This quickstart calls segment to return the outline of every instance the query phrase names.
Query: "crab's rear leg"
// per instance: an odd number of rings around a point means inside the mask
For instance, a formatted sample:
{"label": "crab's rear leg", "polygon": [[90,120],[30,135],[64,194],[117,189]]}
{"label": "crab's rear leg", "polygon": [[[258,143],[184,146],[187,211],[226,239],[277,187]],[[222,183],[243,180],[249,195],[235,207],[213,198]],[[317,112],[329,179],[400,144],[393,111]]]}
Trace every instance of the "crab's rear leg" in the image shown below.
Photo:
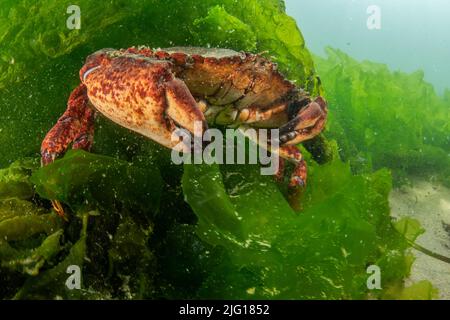
{"label": "crab's rear leg", "polygon": [[306,96],[292,102],[288,105],[275,106],[267,110],[261,112],[258,108],[251,107],[247,109],[246,113],[241,112],[241,119],[248,123],[254,122],[254,125],[260,125],[279,126],[279,141],[280,145],[279,149],[274,151],[278,153],[280,157],[280,169],[276,176],[279,181],[283,176],[284,164],[284,159],[294,163],[295,167],[291,175],[289,183],[289,202],[294,208],[298,208],[298,197],[306,185],[307,171],[307,166],[299,150],[295,145],[307,140],[311,139],[320,133],[324,128],[327,116],[327,102],[321,97],[317,97],[314,101]]}
{"label": "crab's rear leg", "polygon": [[278,156],[278,168],[274,178],[281,183],[284,179],[285,162],[287,161],[294,164],[294,168],[289,179],[288,189],[289,195],[288,199],[289,203],[294,210],[300,210],[298,199],[302,191],[306,187],[307,173],[307,165],[299,149],[293,145],[282,145],[278,147],[273,146],[267,141],[265,139],[261,140],[257,132],[256,136],[247,134],[247,129],[250,127],[242,124],[238,129],[242,134],[263,148]]}
{"label": "crab's rear leg", "polygon": [[[67,109],[54,126],[47,134],[42,143],[41,148],[41,165],[45,166],[53,162],[56,158],[64,153],[72,142],[73,149],[80,149],[89,150],[92,145],[94,129],[94,117],[95,113],[88,105],[89,102],[86,91],[86,87],[82,84],[75,89],[71,94],[68,103]],[[60,202],[56,200],[52,200],[52,204],[57,214],[66,219],[63,208]]]}
{"label": "crab's rear leg", "polygon": [[[295,146],[284,145],[286,146],[280,146],[278,150],[276,151],[281,158],[279,162],[283,162],[286,160],[292,162],[295,166],[290,178],[289,183],[289,188],[294,189],[299,187],[303,187],[306,185],[307,175],[307,170],[306,163],[299,149]],[[280,170],[284,170],[284,164],[279,166]],[[277,176],[281,176],[282,174],[281,172],[277,172]]]}
{"label": "crab's rear leg", "polygon": [[299,204],[299,199],[301,192],[305,189],[307,180],[307,167],[306,162],[303,157],[300,151],[296,146],[290,145],[283,145],[285,146],[280,146],[277,152],[280,157],[279,162],[279,169],[276,175],[277,181],[282,181],[284,174],[285,165],[285,161],[288,161],[294,164],[294,168],[291,174],[289,179],[288,190],[288,200],[292,208],[296,210],[300,210]]}

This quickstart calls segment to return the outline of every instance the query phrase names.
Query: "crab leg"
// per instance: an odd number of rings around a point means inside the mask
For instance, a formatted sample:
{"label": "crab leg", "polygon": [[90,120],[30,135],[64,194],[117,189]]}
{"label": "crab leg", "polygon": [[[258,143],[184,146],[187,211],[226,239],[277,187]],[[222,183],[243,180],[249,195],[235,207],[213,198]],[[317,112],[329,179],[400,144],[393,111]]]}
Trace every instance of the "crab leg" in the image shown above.
{"label": "crab leg", "polygon": [[44,166],[53,162],[57,157],[65,152],[70,144],[79,136],[82,131],[83,124],[86,126],[88,122],[87,119],[83,120],[88,112],[86,112],[88,101],[86,93],[86,88],[84,85],[80,85],[71,93],[66,111],[64,113],[58,120],[52,129],[48,132],[41,145],[41,164]]}
{"label": "crab leg", "polygon": [[[92,144],[94,111],[88,107],[88,98],[86,94],[86,86],[80,85],[71,93],[66,111],[59,119],[53,128],[48,132],[41,145],[41,165],[45,166],[53,162],[59,156],[67,150],[69,144],[73,142],[73,149],[84,149],[89,150]],[[52,200],[52,204],[57,214],[66,219],[62,205],[56,200]]]}
{"label": "crab leg", "polygon": [[270,123],[274,123],[274,127],[278,123],[285,123],[287,119],[287,115],[285,111],[286,111],[287,107],[286,103],[281,104],[267,110],[263,110],[256,106],[252,106],[241,110],[237,117],[238,121],[248,124],[253,123],[257,123],[261,122],[267,125],[269,120]]}
{"label": "crab leg", "polygon": [[81,128],[77,136],[73,139],[72,149],[80,149],[90,151],[93,143],[95,125],[95,121],[94,121],[96,113],[92,108],[87,107],[81,119]]}
{"label": "crab leg", "polygon": [[300,191],[306,186],[307,174],[307,166],[299,149],[293,145],[282,145],[277,148],[272,147],[270,144],[263,143],[260,139],[257,131],[257,136],[246,135],[246,130],[250,127],[243,125],[237,129],[243,134],[255,143],[273,153],[279,155],[279,164],[278,169],[275,175],[275,180],[281,182],[283,179],[285,167],[285,161],[289,161],[295,165],[293,172],[291,174],[289,184],[288,186],[290,195],[289,203],[296,211],[298,208],[298,196]]}
{"label": "crab leg", "polygon": [[288,146],[284,145],[286,146],[281,146],[278,150],[278,154],[280,155],[279,164],[279,169],[276,175],[276,180],[280,182],[283,181],[284,172],[285,166],[285,161],[289,161],[294,163],[295,165],[294,169],[291,174],[289,181],[288,188],[288,201],[290,205],[293,209],[297,211],[302,210],[299,202],[299,198],[302,192],[306,186],[307,174],[307,166],[299,149],[295,146]]}
{"label": "crab leg", "polygon": [[[282,159],[285,159],[294,163],[295,167],[291,175],[289,185],[290,189],[295,189],[299,187],[304,187],[306,184],[307,175],[307,171],[306,164],[300,151],[296,146],[291,146],[286,145],[278,148],[278,153]],[[281,165],[280,168],[282,170],[284,169],[284,165]],[[282,173],[278,172],[276,176],[280,176]]]}

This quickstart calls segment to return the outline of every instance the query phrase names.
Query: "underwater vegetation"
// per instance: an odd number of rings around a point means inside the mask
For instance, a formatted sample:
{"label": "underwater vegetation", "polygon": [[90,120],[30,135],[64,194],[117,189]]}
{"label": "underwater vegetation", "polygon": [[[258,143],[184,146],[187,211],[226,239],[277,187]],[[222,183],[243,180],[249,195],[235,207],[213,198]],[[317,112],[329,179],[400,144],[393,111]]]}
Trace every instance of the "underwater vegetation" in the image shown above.
{"label": "underwater vegetation", "polygon": [[[37,3],[31,0],[6,1],[0,9],[0,150],[0,297],[23,299],[57,298],[72,299],[155,299],[159,298],[296,299],[433,298],[437,293],[426,280],[405,288],[404,282],[413,261],[409,242],[424,232],[416,221],[406,219],[393,223],[389,214],[388,196],[392,182],[388,161],[383,162],[375,140],[366,145],[357,140],[359,131],[345,121],[371,118],[361,113],[381,107],[377,99],[391,90],[388,102],[406,99],[398,116],[406,116],[407,102],[402,83],[423,102],[434,94],[423,82],[385,71],[386,79],[400,78],[395,87],[390,82],[360,91],[373,100],[367,110],[358,109],[363,98],[338,86],[337,75],[341,65],[318,58],[323,87],[319,83],[312,58],[293,19],[284,14],[284,2],[275,0],[136,1],[111,1],[100,7],[91,1],[79,0],[83,24],[80,30],[68,30],[65,23],[68,1],[47,0]],[[285,190],[270,177],[260,175],[258,165],[174,165],[170,160],[170,151],[99,117],[92,153],[71,150],[61,159],[42,169],[39,164],[39,146],[45,134],[65,108],[69,93],[79,82],[78,71],[87,55],[103,47],[124,48],[140,44],[156,47],[179,46],[208,46],[267,53],[285,75],[316,96],[324,90],[329,100],[332,117],[326,139],[322,137],[303,150],[309,165],[309,184],[301,199],[302,212],[294,212],[284,197]],[[431,127],[415,127],[425,135],[441,140],[420,145],[444,150],[449,140],[441,139],[446,131],[433,122],[433,114],[428,114]],[[68,267],[73,264],[82,268],[82,288],[71,290],[65,285]],[[368,290],[367,268],[376,264],[382,271],[382,289]],[[59,199],[72,215],[67,223],[51,211],[50,199]],[[359,151],[374,164],[357,171],[354,164]],[[357,128],[372,128],[372,135],[388,131],[386,127],[365,124]],[[347,118],[342,108],[354,108]],[[354,62],[351,70],[367,67]],[[343,105],[345,98],[356,104]],[[390,147],[391,156],[396,156],[395,149]],[[371,116],[382,118],[386,112]],[[431,91],[420,94],[422,87]],[[399,136],[393,143],[402,144]]]}
{"label": "underwater vegetation", "polygon": [[408,176],[429,177],[448,186],[450,186],[450,90],[446,90],[442,97],[437,94],[432,85],[424,81],[424,73],[420,71],[410,74],[397,71],[393,72],[385,65],[368,61],[358,62],[339,50],[328,48],[326,58],[314,57],[315,63],[325,89],[325,95],[333,107],[328,126],[327,137],[337,140],[339,147],[339,153],[342,159],[350,162],[355,172],[368,172],[382,168],[391,168],[396,185],[405,183]]}

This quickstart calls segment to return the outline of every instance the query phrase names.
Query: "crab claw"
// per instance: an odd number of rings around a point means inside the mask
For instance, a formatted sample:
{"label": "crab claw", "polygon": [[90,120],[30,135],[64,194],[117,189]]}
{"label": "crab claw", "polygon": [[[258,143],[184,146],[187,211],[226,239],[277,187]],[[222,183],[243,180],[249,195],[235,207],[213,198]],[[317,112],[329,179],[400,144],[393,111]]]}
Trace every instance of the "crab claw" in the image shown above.
{"label": "crab claw", "polygon": [[186,129],[192,133],[196,134],[196,121],[201,129],[200,135],[207,129],[207,123],[203,113],[194,98],[193,98],[184,82],[178,79],[174,79],[166,84],[166,94],[167,104],[166,115],[170,117],[176,124]]}
{"label": "crab claw", "polygon": [[[189,131],[194,137],[190,146],[185,146],[183,152],[190,152],[192,151],[197,152],[202,150],[205,146],[202,138],[208,127],[206,120],[200,106],[197,103],[190,93],[184,82],[178,79],[174,79],[166,84],[166,95],[167,107],[165,111],[166,115],[174,122],[175,126],[183,128]],[[195,148],[195,141],[197,140],[201,141],[199,148]]]}
{"label": "crab claw", "polygon": [[295,145],[312,138],[321,132],[325,125],[327,114],[327,102],[321,97],[317,97],[314,101],[310,102],[306,107],[302,108],[296,116],[286,124],[280,128],[280,144],[291,145]]}

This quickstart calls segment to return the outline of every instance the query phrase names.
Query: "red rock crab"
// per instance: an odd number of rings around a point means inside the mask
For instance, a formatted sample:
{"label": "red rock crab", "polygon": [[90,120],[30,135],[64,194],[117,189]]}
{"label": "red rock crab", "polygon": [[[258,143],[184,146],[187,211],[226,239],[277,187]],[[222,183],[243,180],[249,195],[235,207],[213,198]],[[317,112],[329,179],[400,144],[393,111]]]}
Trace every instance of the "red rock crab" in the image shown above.
{"label": "red rock crab", "polygon": [[[327,114],[327,103],[320,96],[313,100],[302,89],[298,88],[278,71],[275,64],[261,55],[224,49],[187,47],[182,47],[154,50],[146,47],[132,48],[119,50],[103,49],[89,56],[80,71],[81,84],[70,94],[67,109],[43,140],[41,148],[42,166],[51,163],[72,144],[72,148],[89,150],[93,142],[94,116],[97,111],[118,124],[141,134],[169,148],[175,148],[179,143],[171,139],[172,133],[178,126],[194,133],[193,123],[200,120],[204,131],[212,125],[234,126],[245,125],[262,128],[279,128],[279,147],[277,151],[281,158],[295,163],[295,168],[290,178],[289,187],[296,188],[306,184],[306,164],[295,145],[313,137],[323,130]],[[57,201],[52,202],[58,214],[63,214],[63,209]],[[281,161],[278,177],[282,176],[283,166]]]}

